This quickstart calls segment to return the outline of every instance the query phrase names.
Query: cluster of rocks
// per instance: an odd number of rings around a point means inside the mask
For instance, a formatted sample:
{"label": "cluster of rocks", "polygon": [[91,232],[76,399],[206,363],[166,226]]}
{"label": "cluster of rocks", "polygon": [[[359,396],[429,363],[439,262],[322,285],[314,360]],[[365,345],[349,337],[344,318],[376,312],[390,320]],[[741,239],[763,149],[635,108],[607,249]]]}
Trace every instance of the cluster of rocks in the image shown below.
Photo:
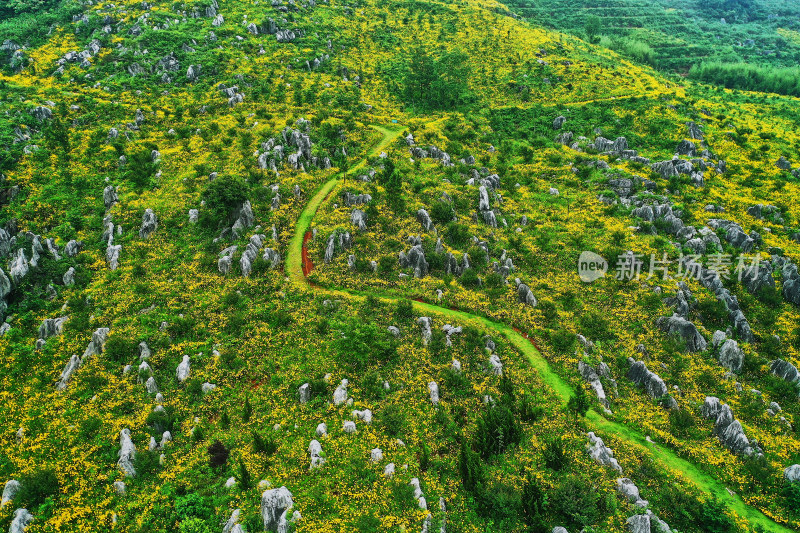
{"label": "cluster of rocks", "polygon": [[[487,336],[484,340],[484,345],[486,353],[489,354],[488,367],[488,372],[496,376],[502,376],[503,372],[503,365],[496,351],[496,345],[491,337]],[[460,367],[460,362],[458,366]]]}
{"label": "cluster of rocks", "polygon": [[70,64],[78,64],[81,68],[86,69],[90,68],[92,65],[91,59],[99,53],[102,48],[101,42],[97,39],[93,39],[85,49],[79,52],[77,51],[70,51],[56,61],[58,67],[53,74],[55,75],[59,75],[63,74],[66,66]]}
{"label": "cluster of rocks", "polygon": [[70,319],[67,315],[63,317],[45,319],[40,326],[38,332],[38,337],[36,343],[37,350],[42,348],[46,342],[50,337],[59,336],[63,331],[64,324]]}
{"label": "cluster of rocks", "polygon": [[706,398],[701,408],[701,414],[704,418],[714,420],[714,427],[713,432],[718,437],[722,444],[732,452],[747,457],[764,455],[756,441],[750,441],[745,434],[741,424],[734,416],[729,406],[720,402],[719,398],[711,396]]}
{"label": "cluster of rocks", "polygon": [[371,195],[365,193],[359,194],[354,193],[347,191],[343,191],[340,196],[342,204],[346,207],[359,206],[368,204],[372,199]]}
{"label": "cluster of rocks", "polygon": [[412,157],[416,159],[422,159],[429,158],[439,160],[443,166],[448,167],[453,165],[450,154],[440,149],[434,145],[430,145],[427,150],[416,145],[414,141],[413,136],[409,135],[406,139],[406,141],[409,145],[409,151]]}
{"label": "cluster of rocks", "polygon": [[794,169],[790,161],[787,160],[784,156],[780,156],[778,160],[775,165],[778,169],[786,171],[790,171],[794,177],[800,177],[800,168]]}
{"label": "cluster of rocks", "polygon": [[244,102],[245,95],[239,91],[238,85],[234,85],[229,87],[224,83],[220,83],[217,88],[227,99],[228,105],[231,107]]}
{"label": "cluster of rocks", "polygon": [[[0,228],[0,259],[8,259],[8,274],[0,267],[0,320],[5,320],[8,304],[8,299],[15,288],[34,270],[38,269],[41,258],[46,255],[57,261],[62,259],[62,255],[68,257],[74,257],[78,252],[82,244],[74,240],[69,241],[63,251],[56,245],[54,239],[45,237],[31,232],[26,232],[12,235],[16,230],[16,224],[9,224],[4,228]],[[62,277],[62,281],[65,286],[74,285],[75,269],[71,266]],[[57,294],[54,284],[50,282],[47,288],[48,298],[53,299]],[[12,327],[6,321],[0,327],[0,335],[4,335]],[[25,254],[24,242],[30,242],[31,252],[30,260]]]}
{"label": "cluster of rocks", "polygon": [[747,214],[757,219],[761,220],[768,219],[775,223],[781,225],[785,223],[780,208],[773,205],[755,204],[747,209]]}
{"label": "cluster of rocks", "polygon": [[[516,270],[512,259],[507,255],[507,251],[504,249],[499,261],[492,261],[492,268],[495,273],[499,274],[506,283],[509,275]],[[531,302],[530,298],[529,298],[526,293],[524,303],[536,307],[536,301]],[[519,296],[519,284],[518,286],[518,298]],[[517,278],[515,278],[516,283]]]}
{"label": "cluster of rocks", "polygon": [[629,379],[639,386],[642,387],[649,396],[654,399],[664,399],[667,407],[671,409],[677,409],[678,405],[675,399],[669,395],[667,387],[663,380],[656,374],[649,369],[644,361],[635,361],[631,356],[627,360],[630,366],[627,375]]}
{"label": "cluster of rocks", "polygon": [[701,284],[708,290],[714,294],[719,301],[723,303],[728,314],[730,322],[738,337],[742,342],[751,343],[755,339],[748,321],[739,305],[737,297],[724,287],[718,272],[709,269],[689,257],[685,257],[682,262],[686,273],[698,278]]}
{"label": "cluster of rocks", "polygon": [[260,506],[260,512],[265,531],[274,531],[277,533],[288,533],[292,525],[301,519],[299,511],[293,510],[294,503],[292,493],[284,486],[264,491],[262,494]]}
{"label": "cluster of rocks", "polygon": [[109,328],[98,328],[93,333],[90,341],[82,356],[78,356],[77,354],[73,354],[61,374],[59,380],[56,385],[56,390],[64,390],[75,371],[84,363],[93,357],[102,353],[104,349],[107,338],[108,338]]}
{"label": "cluster of rocks", "polygon": [[521,282],[520,278],[515,278],[515,282],[517,289],[517,302],[533,307],[537,307],[537,300],[533,294],[529,286]]}
{"label": "cluster of rocks", "polygon": [[601,381],[601,377],[609,381],[616,390],[616,383],[606,362],[600,362],[596,368],[582,360],[578,364],[578,370],[582,378],[591,386],[607,414],[610,414],[608,399],[603,385]]}
{"label": "cluster of rocks", "polygon": [[785,300],[795,305],[800,306],[800,274],[797,265],[787,258],[776,255],[772,255],[772,261],[773,267],[781,274],[783,281],[782,293]]}
{"label": "cluster of rocks", "polygon": [[[667,523],[660,519],[648,509],[645,514],[636,514],[627,519],[628,530],[632,533],[649,533],[653,532],[666,533],[672,533],[672,530]],[[589,454],[598,464],[611,468],[623,475],[623,470],[614,456],[614,452],[604,444],[603,440],[591,431],[587,435],[589,442],[586,447]],[[637,508],[644,509],[649,505],[649,501],[642,499],[638,488],[632,480],[622,476],[616,480],[616,489],[623,497]],[[564,528],[555,528],[553,532],[560,531],[567,532]]]}
{"label": "cluster of rocks", "polygon": [[[285,127],[278,138],[272,138],[261,144],[260,150],[257,155],[259,169],[264,170],[270,170],[279,176],[278,163],[284,162],[294,169],[305,171],[307,166],[324,169],[332,168],[329,157],[318,157],[312,153],[313,144],[308,133],[309,125],[307,121],[299,119],[297,123],[298,128]],[[291,148],[295,150],[289,154]]]}
{"label": "cluster of rocks", "polygon": [[726,241],[743,252],[748,253],[752,251],[757,245],[761,244],[762,240],[761,236],[754,230],[747,235],[740,225],[731,221],[723,219],[710,219],[707,225],[717,231],[722,231]]}
{"label": "cluster of rocks", "polygon": [[0,53],[8,56],[7,64],[12,70],[17,71],[21,69],[26,64],[25,47],[18,44],[12,40],[6,39],[0,45]]}
{"label": "cluster of rocks", "polygon": [[495,228],[497,227],[497,220],[496,215],[491,206],[487,188],[483,185],[479,185],[479,201],[478,214],[488,226]]}
{"label": "cluster of rocks", "polygon": [[103,220],[103,229],[102,240],[106,245],[106,261],[110,270],[116,270],[119,265],[119,261],[122,248],[121,244],[114,245],[114,237],[122,235],[122,227],[113,223],[113,215],[106,215]]}
{"label": "cluster of rocks", "polygon": [[424,251],[421,243],[417,243],[412,246],[408,252],[400,251],[398,255],[399,264],[401,268],[409,268],[413,270],[415,278],[423,278],[427,276],[429,269],[429,264],[426,260]]}
{"label": "cluster of rocks", "polygon": [[326,264],[331,262],[338,251],[339,253],[348,249],[352,246],[352,239],[351,235],[348,231],[334,230],[327,240],[324,256],[324,261]]}
{"label": "cluster of rocks", "polygon": [[[34,518],[26,508],[19,508],[14,511],[9,529],[9,533],[23,533]],[[22,487],[19,481],[13,479],[6,481],[2,494],[2,500],[0,500],[0,508],[13,501]]]}
{"label": "cluster of rocks", "polygon": [[[259,256],[260,252],[266,241],[266,237],[262,234],[254,234],[250,238],[240,259],[240,268],[243,277],[248,277],[252,272],[253,267]],[[221,252],[217,263],[218,269],[221,274],[226,275],[230,273],[234,255],[238,248],[237,244],[226,248]],[[281,260],[280,254],[274,248],[266,247],[261,257],[265,261],[267,261],[272,269],[279,264]]]}

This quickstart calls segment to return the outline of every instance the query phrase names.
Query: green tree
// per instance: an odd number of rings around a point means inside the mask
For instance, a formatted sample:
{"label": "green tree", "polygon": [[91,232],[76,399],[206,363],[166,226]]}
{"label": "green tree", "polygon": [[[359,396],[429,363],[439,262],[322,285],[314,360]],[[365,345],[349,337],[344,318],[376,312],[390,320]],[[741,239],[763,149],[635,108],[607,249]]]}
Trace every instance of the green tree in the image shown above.
{"label": "green tree", "polygon": [[593,43],[598,42],[602,26],[602,22],[599,16],[594,15],[590,15],[586,17],[584,28],[588,40]]}
{"label": "green tree", "polygon": [[567,405],[568,410],[574,414],[576,421],[580,417],[584,417],[590,408],[590,402],[587,394],[583,387],[579,385],[574,389],[574,393],[570,398]]}
{"label": "green tree", "polygon": [[469,56],[462,51],[444,52],[436,58],[421,46],[412,52],[405,77],[403,81],[403,94],[406,104],[421,110],[451,110],[459,108],[474,101],[474,96],[468,87],[468,81],[471,75],[471,69],[468,63]]}
{"label": "green tree", "polygon": [[386,200],[389,207],[395,212],[399,212],[403,210],[405,206],[405,200],[403,196],[403,181],[402,176],[390,159],[387,159],[384,164],[384,168],[380,180],[386,191]]}
{"label": "green tree", "polygon": [[224,175],[210,182],[201,195],[206,205],[206,218],[205,223],[210,226],[216,226],[229,223],[247,199],[247,186],[241,178]]}
{"label": "green tree", "polygon": [[527,476],[521,495],[521,503],[523,515],[526,523],[532,533],[546,533],[549,531],[546,525],[545,515],[547,504],[547,495],[535,478]]}
{"label": "green tree", "polygon": [[458,463],[459,471],[464,489],[474,494],[479,492],[483,485],[484,481],[484,475],[482,463],[479,456],[468,445],[466,439],[462,439]]}

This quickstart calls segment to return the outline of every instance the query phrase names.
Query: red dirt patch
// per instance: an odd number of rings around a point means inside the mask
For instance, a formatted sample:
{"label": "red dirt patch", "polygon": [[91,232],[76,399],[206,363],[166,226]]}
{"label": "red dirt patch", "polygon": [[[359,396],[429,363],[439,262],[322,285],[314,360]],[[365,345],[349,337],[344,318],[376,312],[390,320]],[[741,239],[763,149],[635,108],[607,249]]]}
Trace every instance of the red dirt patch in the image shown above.
{"label": "red dirt patch", "polygon": [[307,244],[312,238],[312,231],[307,231],[304,236],[302,248],[302,267],[303,275],[307,277],[314,268],[314,266],[308,255]]}
{"label": "red dirt patch", "polygon": [[517,327],[513,327],[514,332],[515,331],[521,335],[531,343],[536,349],[538,352],[543,353],[539,346],[536,343],[534,339],[530,338],[528,334],[523,332],[518,328]]}

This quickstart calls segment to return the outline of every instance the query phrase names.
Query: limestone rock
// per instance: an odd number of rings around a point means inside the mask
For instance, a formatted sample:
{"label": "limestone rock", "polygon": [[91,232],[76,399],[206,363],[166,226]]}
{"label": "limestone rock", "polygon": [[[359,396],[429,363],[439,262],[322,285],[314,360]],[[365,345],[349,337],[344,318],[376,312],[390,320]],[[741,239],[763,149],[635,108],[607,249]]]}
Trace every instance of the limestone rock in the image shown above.
{"label": "limestone rock", "polygon": [[21,508],[14,511],[13,517],[9,529],[9,533],[24,533],[28,526],[35,518],[24,508]]}
{"label": "limestone rock", "polygon": [[13,500],[20,488],[20,483],[16,480],[12,479],[7,481],[4,487],[2,495],[2,499],[0,501],[0,507],[4,506],[4,505]]}
{"label": "limestone rock", "polygon": [[288,533],[290,526],[288,515],[294,504],[291,492],[284,486],[279,488],[267,490],[263,493],[261,499],[260,512],[265,531],[271,531],[277,533]]}
{"label": "limestone rock", "polygon": [[151,233],[157,229],[158,223],[157,218],[152,209],[147,208],[143,215],[141,229],[140,227],[139,234],[140,238],[145,239],[149,237]]}
{"label": "limestone rock", "polygon": [[586,433],[590,443],[587,446],[587,450],[590,456],[599,464],[610,467],[622,474],[622,468],[614,457],[613,451],[604,444],[603,440],[592,432]]}
{"label": "limestone rock", "polygon": [[318,468],[324,465],[326,461],[322,454],[323,453],[321,445],[318,440],[312,440],[309,445],[308,450],[310,457],[310,469]]}
{"label": "limestone rock", "polygon": [[340,383],[337,387],[334,392],[333,399],[334,405],[340,405],[346,402],[348,398],[348,394],[347,387],[349,383],[347,379],[342,379]]}
{"label": "limestone rock", "polygon": [[190,374],[190,356],[184,355],[181,362],[176,369],[176,376],[178,381],[182,383],[187,380]]}
{"label": "limestone rock", "polygon": [[103,194],[104,203],[106,210],[110,209],[112,207],[119,201],[116,190],[114,186],[108,185],[110,186],[105,187]]}
{"label": "limestone rock", "polygon": [[728,338],[721,346],[719,352],[719,361],[722,366],[732,372],[737,373],[741,372],[745,356],[737,341]]}
{"label": "limestone rock", "polygon": [[127,477],[134,477],[136,474],[133,464],[136,456],[136,449],[130,437],[130,431],[126,428],[121,430],[120,435],[120,447],[118,464]]}
{"label": "limestone rock", "polygon": [[429,394],[431,403],[435,405],[438,405],[440,397],[439,394],[439,389],[438,385],[435,381],[431,381],[428,385]]}
{"label": "limestone rock", "polygon": [[670,335],[676,336],[686,342],[686,349],[690,352],[699,352],[705,350],[707,346],[707,342],[697,329],[691,322],[676,314],[671,317],[660,317],[657,322],[658,327]]}

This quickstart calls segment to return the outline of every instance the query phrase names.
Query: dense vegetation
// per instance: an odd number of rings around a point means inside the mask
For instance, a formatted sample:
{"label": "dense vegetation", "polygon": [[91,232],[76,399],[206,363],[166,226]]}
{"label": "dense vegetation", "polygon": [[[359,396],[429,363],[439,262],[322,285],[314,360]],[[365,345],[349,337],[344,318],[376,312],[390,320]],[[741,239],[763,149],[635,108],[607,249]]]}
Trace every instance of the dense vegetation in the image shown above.
{"label": "dense vegetation", "polygon": [[[0,5],[0,484],[18,489],[0,509],[0,528],[33,515],[25,533],[110,530],[195,533],[256,531],[337,532],[477,532],[628,531],[639,521],[664,520],[674,532],[779,532],[800,529],[800,484],[787,470],[800,463],[799,384],[775,372],[774,360],[800,367],[800,309],[781,263],[800,264],[800,108],[794,98],[733,90],[796,92],[795,4],[776,0],[513,2],[528,20],[518,20],[502,3],[402,1],[294,2],[120,0],[112,4],[15,0]],[[709,248],[700,260],[709,265],[715,251],[729,255],[732,275],[715,291],[690,278],[684,291],[673,265],[699,244]],[[771,268],[758,290],[738,279],[733,268],[746,258],[732,225],[712,230],[716,218],[734,223]],[[755,454],[731,448],[705,411],[710,396],[728,406]],[[594,251],[610,261],[609,275],[590,284],[581,282],[575,270],[581,251]],[[688,340],[663,330],[657,319],[681,312],[706,345],[691,352]],[[617,257],[630,251],[642,260],[641,280],[615,279]],[[741,349],[741,366],[725,360],[720,333]],[[663,256],[673,261],[672,277],[646,274]],[[632,361],[646,362],[651,381],[634,381]],[[764,31],[753,46],[735,43],[755,27]],[[752,336],[728,312],[732,303],[741,311]],[[663,172],[678,151],[683,172]],[[647,206],[670,210],[671,218],[647,216]],[[654,67],[691,74],[685,80],[659,73]]]}
{"label": "dense vegetation", "polygon": [[797,95],[797,72],[786,69],[795,67],[800,58],[800,5],[788,0],[616,0],[563,2],[559,0],[512,0],[509,4],[526,18],[542,25],[581,36],[636,60],[670,72],[697,75],[697,79],[726,87],[748,90],[761,90],[791,95]]}

